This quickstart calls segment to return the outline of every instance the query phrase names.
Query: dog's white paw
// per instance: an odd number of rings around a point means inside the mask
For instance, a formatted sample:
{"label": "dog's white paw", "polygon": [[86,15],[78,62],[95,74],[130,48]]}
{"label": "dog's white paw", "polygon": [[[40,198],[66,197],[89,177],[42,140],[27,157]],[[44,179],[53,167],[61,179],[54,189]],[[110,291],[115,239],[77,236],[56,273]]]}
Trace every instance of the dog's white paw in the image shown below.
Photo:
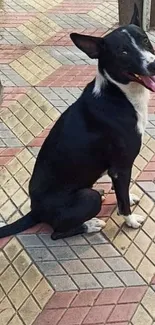
{"label": "dog's white paw", "polygon": [[130,206],[131,206],[135,205],[139,203],[140,199],[137,195],[133,194],[131,194],[129,195],[130,199]]}
{"label": "dog's white paw", "polygon": [[93,218],[92,219],[85,222],[84,225],[86,225],[87,228],[86,231],[88,233],[100,232],[103,227],[105,227],[106,223],[102,220],[99,219],[95,217]]}
{"label": "dog's white paw", "polygon": [[124,216],[126,224],[130,227],[137,229],[138,228],[141,226],[145,219],[145,217],[140,215],[134,214],[132,214],[128,216]]}

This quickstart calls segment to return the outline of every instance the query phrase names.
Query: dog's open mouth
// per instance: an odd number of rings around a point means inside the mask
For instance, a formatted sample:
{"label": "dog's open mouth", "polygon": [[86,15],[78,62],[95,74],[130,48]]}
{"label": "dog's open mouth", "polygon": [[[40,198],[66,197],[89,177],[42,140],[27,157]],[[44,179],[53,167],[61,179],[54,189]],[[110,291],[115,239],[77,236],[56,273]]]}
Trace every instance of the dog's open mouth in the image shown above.
{"label": "dog's open mouth", "polygon": [[155,76],[143,76],[136,74],[131,75],[129,76],[133,79],[132,80],[137,82],[141,84],[153,92],[155,92]]}

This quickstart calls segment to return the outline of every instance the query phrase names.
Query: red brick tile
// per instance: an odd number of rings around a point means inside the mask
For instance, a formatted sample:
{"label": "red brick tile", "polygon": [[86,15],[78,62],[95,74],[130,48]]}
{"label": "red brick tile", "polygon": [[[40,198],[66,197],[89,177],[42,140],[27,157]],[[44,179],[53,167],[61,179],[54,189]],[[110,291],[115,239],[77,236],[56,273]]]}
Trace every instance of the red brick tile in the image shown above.
{"label": "red brick tile", "polygon": [[135,304],[121,304],[116,306],[113,311],[108,320],[108,322],[117,322],[130,321],[130,320],[134,313],[137,306],[137,304],[133,303]]}
{"label": "red brick tile", "polygon": [[53,231],[52,227],[50,225],[44,224],[43,224],[39,231],[41,233],[50,233],[50,235]]}
{"label": "red brick tile", "polygon": [[152,181],[153,180],[154,182],[155,178],[155,171],[149,171],[151,172],[144,171],[138,176],[137,180],[142,181]]}
{"label": "red brick tile", "polygon": [[129,303],[140,302],[147,288],[148,287],[128,287],[130,288],[126,288],[119,300],[119,303]]}
{"label": "red brick tile", "polygon": [[63,315],[66,310],[67,309],[60,309],[46,310],[46,309],[37,317],[36,321],[32,324],[35,325],[57,325],[59,321]]}
{"label": "red brick tile", "polygon": [[16,153],[18,153],[23,149],[21,148],[8,148],[4,149],[1,153],[0,151],[0,156],[4,156],[5,157],[10,156],[14,156],[18,154]]}
{"label": "red brick tile", "polygon": [[107,319],[112,311],[114,307],[114,305],[110,305],[106,306],[96,306],[92,307],[85,319],[83,323],[84,324],[92,324],[92,325],[101,323],[105,323]]}
{"label": "red brick tile", "polygon": [[76,307],[74,308],[69,308],[63,316],[59,323],[59,325],[78,325],[82,324],[82,322],[88,313],[90,308],[88,307],[79,307],[81,308]]}
{"label": "red brick tile", "polygon": [[35,226],[26,230],[23,232],[21,233],[26,234],[34,234],[39,232],[42,228],[42,224],[39,224]]}
{"label": "red brick tile", "polygon": [[155,162],[153,161],[151,162],[149,162],[145,168],[144,170],[151,171],[155,171]]}
{"label": "red brick tile", "polygon": [[155,163],[155,154],[151,159],[151,161],[154,161]]}
{"label": "red brick tile", "polygon": [[[129,323],[127,322],[121,322],[117,323],[119,322],[115,322],[113,323],[107,323],[104,325],[129,325]],[[100,325],[99,323],[98,325]],[[102,324],[101,323],[101,325],[102,325]]]}
{"label": "red brick tile", "polygon": [[38,138],[40,137],[33,139],[28,145],[31,147],[41,147],[45,139],[43,138]]}
{"label": "red brick tile", "polygon": [[86,306],[91,306],[93,305],[95,300],[96,300],[98,296],[101,291],[102,290],[85,290],[80,292],[79,292],[77,296],[75,298],[71,305],[71,306],[75,307]]}
{"label": "red brick tile", "polygon": [[155,285],[155,276],[154,274],[152,281],[151,279],[151,284]]}
{"label": "red brick tile", "polygon": [[96,305],[103,305],[116,304],[118,300],[122,294],[124,289],[122,288],[114,288],[112,289],[104,289],[99,296],[95,304]]}
{"label": "red brick tile", "polygon": [[0,248],[3,248],[8,242],[11,238],[12,237],[8,237],[4,238],[1,238],[0,241]]}
{"label": "red brick tile", "polygon": [[98,215],[100,217],[107,217],[111,216],[111,215],[114,210],[116,206],[117,205],[107,205],[103,204],[101,208],[101,210]]}
{"label": "red brick tile", "polygon": [[69,307],[69,306],[75,297],[77,293],[76,291],[72,292],[56,292],[52,297],[47,304],[45,308],[47,309],[60,308],[65,308]]}
{"label": "red brick tile", "polygon": [[113,193],[109,193],[106,197],[104,201],[104,204],[111,205],[115,204],[115,206],[117,202],[116,201],[116,195]]}
{"label": "red brick tile", "polygon": [[12,161],[12,157],[8,157],[10,156],[6,157],[0,157],[0,166],[5,166],[11,159]]}

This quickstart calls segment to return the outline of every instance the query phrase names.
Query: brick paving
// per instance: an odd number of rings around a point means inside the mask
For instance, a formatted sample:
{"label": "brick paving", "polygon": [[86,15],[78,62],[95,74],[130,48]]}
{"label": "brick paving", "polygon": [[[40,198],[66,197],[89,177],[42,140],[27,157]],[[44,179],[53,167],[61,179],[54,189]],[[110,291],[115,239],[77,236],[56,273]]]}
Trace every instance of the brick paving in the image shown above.
{"label": "brick paving", "polygon": [[[54,242],[49,238],[51,230],[47,225],[41,224],[15,237],[0,239],[0,324],[5,325],[78,325],[82,324],[89,325],[155,325],[155,183],[155,95],[152,93],[149,105],[149,119],[141,151],[135,162],[132,173],[131,190],[141,198],[139,205],[133,208],[135,213],[143,214],[147,219],[141,229],[133,230],[125,226],[121,217],[117,216],[116,209],[116,199],[111,187],[109,176],[104,176],[93,186],[97,189],[104,189],[106,197],[98,217],[103,218],[107,223],[101,234],[78,236]],[[95,0],[40,0],[9,0],[5,0],[0,6],[1,11],[0,22],[0,77],[4,87],[4,94],[0,114],[0,222],[10,223],[20,218],[29,211],[28,184],[39,149],[54,123],[60,115],[81,93],[85,85],[94,77],[97,65],[73,45],[68,34],[73,31],[99,36],[103,35],[118,25],[118,5],[116,0],[107,1]],[[152,42],[155,43],[155,31],[150,31],[149,35]]]}

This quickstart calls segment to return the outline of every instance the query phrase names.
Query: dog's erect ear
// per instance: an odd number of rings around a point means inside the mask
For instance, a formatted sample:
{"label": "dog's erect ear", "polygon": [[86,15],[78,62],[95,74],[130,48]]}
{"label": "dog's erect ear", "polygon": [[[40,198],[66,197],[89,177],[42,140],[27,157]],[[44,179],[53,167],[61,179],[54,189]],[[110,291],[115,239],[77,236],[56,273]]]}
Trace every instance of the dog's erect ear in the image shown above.
{"label": "dog's erect ear", "polygon": [[99,52],[101,43],[103,43],[103,39],[101,38],[87,35],[83,35],[76,33],[71,33],[70,36],[71,39],[76,46],[81,50],[87,54],[90,58],[94,59],[98,59],[99,55]]}
{"label": "dog's erect ear", "polygon": [[134,6],[134,10],[132,18],[130,24],[133,24],[139,26],[137,27],[141,27],[139,16],[139,13],[138,8],[135,2]]}

